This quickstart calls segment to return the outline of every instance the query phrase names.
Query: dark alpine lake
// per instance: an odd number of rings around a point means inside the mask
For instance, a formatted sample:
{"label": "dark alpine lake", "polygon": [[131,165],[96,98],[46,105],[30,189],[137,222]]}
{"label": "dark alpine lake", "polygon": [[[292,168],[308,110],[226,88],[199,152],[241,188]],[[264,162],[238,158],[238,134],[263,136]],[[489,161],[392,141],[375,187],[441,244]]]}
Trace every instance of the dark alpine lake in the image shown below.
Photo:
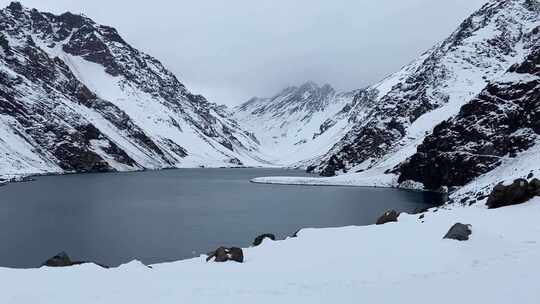
{"label": "dark alpine lake", "polygon": [[300,228],[373,224],[385,210],[411,211],[432,205],[438,198],[435,194],[376,188],[336,187],[319,187],[255,184],[249,182],[251,178],[262,176],[302,176],[307,174],[300,171],[273,169],[182,169],[129,173],[90,174],[37,177],[35,182],[9,184],[0,188],[0,267],[39,267],[45,260],[61,251],[67,251],[75,260],[89,260],[114,266],[136,259],[148,264],[194,257],[223,245],[248,247],[257,235],[274,232],[279,239],[291,235]]}

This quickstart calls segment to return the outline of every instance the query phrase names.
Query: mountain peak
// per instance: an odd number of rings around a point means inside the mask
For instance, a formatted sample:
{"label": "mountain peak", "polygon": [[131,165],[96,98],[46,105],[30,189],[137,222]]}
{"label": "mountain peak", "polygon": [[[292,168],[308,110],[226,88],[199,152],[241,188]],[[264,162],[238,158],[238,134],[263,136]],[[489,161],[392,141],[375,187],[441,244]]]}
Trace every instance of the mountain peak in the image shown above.
{"label": "mountain peak", "polygon": [[309,80],[307,81],[300,86],[301,87],[318,87],[318,84],[316,82]]}
{"label": "mountain peak", "polygon": [[58,20],[62,22],[71,28],[81,28],[85,23],[89,23],[94,24],[94,22],[90,19],[81,14],[74,14],[68,11],[58,16]]}
{"label": "mountain peak", "polygon": [[22,11],[23,9],[23,7],[21,3],[17,1],[13,1],[6,7],[9,9],[13,11]]}
{"label": "mountain peak", "polygon": [[326,83],[322,85],[319,85],[317,82],[309,80],[310,81],[307,81],[300,86],[299,89],[303,89],[324,90],[329,90],[329,89],[333,90],[333,88],[330,84]]}

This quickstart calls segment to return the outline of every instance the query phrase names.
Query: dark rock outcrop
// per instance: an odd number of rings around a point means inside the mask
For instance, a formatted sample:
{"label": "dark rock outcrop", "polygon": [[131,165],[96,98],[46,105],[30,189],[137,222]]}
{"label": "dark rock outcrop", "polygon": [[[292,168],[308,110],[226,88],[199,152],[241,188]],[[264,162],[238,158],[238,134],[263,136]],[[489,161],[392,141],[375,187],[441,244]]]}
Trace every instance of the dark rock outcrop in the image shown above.
{"label": "dark rock outcrop", "polygon": [[496,208],[513,205],[520,204],[525,202],[529,200],[535,196],[540,195],[540,180],[534,178],[530,183],[525,179],[516,179],[513,183],[509,185],[499,184],[495,186],[493,190],[489,196],[486,205],[490,208]]}
{"label": "dark rock outcrop", "polygon": [[253,242],[253,246],[258,246],[262,243],[265,238],[266,240],[266,238],[271,240],[274,241],[276,240],[276,238],[274,234],[263,234],[261,235],[256,237],[254,241]]}
{"label": "dark rock outcrop", "polygon": [[212,258],[214,262],[222,262],[233,261],[241,263],[243,263],[244,259],[244,257],[242,249],[237,247],[233,247],[229,248],[225,247],[219,247],[219,248],[212,252],[208,253],[208,256],[206,260],[207,262],[212,260]]}
{"label": "dark rock outcrop", "polygon": [[469,240],[469,236],[472,234],[471,225],[459,223],[457,223],[452,226],[444,237],[444,239],[451,239],[460,241],[464,241]]}
{"label": "dark rock outcrop", "polygon": [[389,210],[379,217],[376,223],[378,225],[380,225],[391,222],[397,222],[398,220],[399,214],[397,211],[393,210]]}

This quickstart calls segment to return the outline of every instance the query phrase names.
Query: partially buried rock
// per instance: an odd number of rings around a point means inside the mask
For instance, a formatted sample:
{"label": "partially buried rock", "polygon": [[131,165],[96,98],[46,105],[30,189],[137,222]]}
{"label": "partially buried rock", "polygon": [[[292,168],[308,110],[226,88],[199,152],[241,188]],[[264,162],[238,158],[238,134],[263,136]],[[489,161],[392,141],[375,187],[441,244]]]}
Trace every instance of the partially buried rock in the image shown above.
{"label": "partially buried rock", "polygon": [[303,229],[299,229],[290,237],[294,238],[298,237],[298,235],[301,231]]}
{"label": "partially buried rock", "polygon": [[540,181],[537,179],[533,179],[530,184],[526,179],[516,179],[513,183],[509,185],[505,185],[501,183],[495,186],[493,190],[489,196],[486,205],[490,208],[496,208],[524,203],[529,200],[536,195],[540,195]]}
{"label": "partially buried rock", "polygon": [[380,216],[376,223],[378,225],[380,225],[391,222],[397,222],[398,220],[399,214],[397,211],[393,210],[388,210],[390,211],[386,211],[382,216]]}
{"label": "partially buried rock", "polygon": [[215,262],[220,262],[235,261],[241,263],[243,263],[244,258],[242,249],[240,248],[234,247],[228,248],[224,247],[220,247],[214,251],[209,253],[207,258],[206,260],[207,262],[213,259],[213,257]]}
{"label": "partially buried rock", "polygon": [[[42,266],[53,267],[67,267],[71,266],[85,264],[90,263],[92,262],[78,261],[72,261],[68,254],[65,252],[61,252],[46,261]],[[99,266],[103,268],[109,268],[109,266],[104,265],[97,263],[92,263]]]}
{"label": "partially buried rock", "polygon": [[263,234],[255,238],[254,243],[253,241],[253,246],[259,246],[263,241],[263,240],[267,238],[275,242],[276,238],[274,234]]}
{"label": "partially buried rock", "polygon": [[470,235],[472,234],[471,225],[464,224],[460,223],[455,223],[450,229],[444,237],[444,239],[451,239],[460,241],[464,241],[468,240]]}
{"label": "partially buried rock", "polygon": [[72,266],[77,264],[81,264],[81,262],[73,262],[66,252],[62,252],[47,260],[43,265],[43,266],[54,267],[65,267]]}

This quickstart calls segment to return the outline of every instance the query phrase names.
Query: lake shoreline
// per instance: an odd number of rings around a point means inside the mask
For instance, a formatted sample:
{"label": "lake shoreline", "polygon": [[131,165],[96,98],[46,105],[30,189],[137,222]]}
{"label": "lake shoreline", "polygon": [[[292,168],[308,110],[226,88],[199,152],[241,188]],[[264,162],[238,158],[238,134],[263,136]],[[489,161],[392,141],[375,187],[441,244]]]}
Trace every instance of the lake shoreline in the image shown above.
{"label": "lake shoreline", "polygon": [[0,187],[5,186],[11,183],[32,182],[34,177],[53,176],[78,175],[97,174],[125,174],[141,172],[167,171],[170,170],[195,169],[265,169],[288,170],[302,170],[285,167],[259,166],[234,166],[228,167],[218,166],[214,167],[208,166],[199,166],[197,167],[172,167],[151,169],[149,168],[143,168],[139,169],[118,171],[119,170],[99,171],[91,171],[85,172],[75,171],[51,172],[12,174],[0,174]]}
{"label": "lake shoreline", "polygon": [[[381,225],[351,226],[336,228],[304,229],[298,233],[298,237],[275,241],[265,240],[260,246],[243,247],[244,263],[229,262],[223,263],[206,262],[206,255],[173,261],[146,265],[135,260],[107,270],[91,263],[61,269],[45,267],[35,269],[21,269],[0,267],[0,276],[5,277],[4,287],[11,292],[0,297],[9,301],[11,295],[26,295],[21,303],[42,301],[47,298],[62,302],[74,298],[95,299],[100,294],[113,294],[116,302],[129,300],[134,303],[156,302],[156,294],[162,302],[175,302],[180,298],[189,303],[203,303],[215,301],[216,297],[225,302],[232,302],[256,296],[262,304],[285,300],[319,302],[329,302],[344,299],[380,299],[385,303],[396,303],[417,293],[419,286],[430,292],[423,293],[420,302],[460,303],[469,301],[473,291],[482,296],[477,300],[505,304],[519,294],[524,303],[534,303],[538,298],[533,279],[540,250],[534,222],[540,203],[538,198],[524,204],[493,210],[477,207],[461,207],[456,205],[425,213],[420,219],[418,215],[402,214],[398,222]],[[456,221],[471,224],[472,236],[470,240],[461,242],[442,238]],[[506,292],[509,280],[515,286],[515,292]],[[323,255],[309,254],[321,252],[321,245],[330,250]],[[448,293],[448,282],[460,292]],[[290,287],[298,286],[300,281],[303,292],[298,292]],[[58,290],[58,282],[63,282],[68,288]],[[92,288],[88,288],[89,279],[93,282]],[[514,242],[500,242],[501,238]],[[502,226],[506,229],[493,229]],[[441,299],[440,294],[448,295]]]}
{"label": "lake shoreline", "polygon": [[[36,183],[3,187],[0,192],[2,200],[0,243],[13,244],[13,249],[0,254],[4,266],[19,267],[33,267],[40,264],[44,259],[62,251],[68,252],[78,261],[98,261],[105,265],[116,266],[136,258],[147,264],[193,257],[193,252],[204,253],[216,246],[246,246],[256,235],[273,232],[277,239],[282,239],[300,229],[310,227],[316,228],[372,225],[382,213],[391,209],[403,212],[411,212],[441,204],[438,196],[426,193],[403,191],[399,189],[374,189],[354,187],[300,187],[284,185],[261,185],[250,183],[251,178],[271,175],[310,176],[299,170],[251,169],[216,168],[212,169],[187,169],[108,174],[66,174],[39,177]],[[184,244],[177,247],[170,244]]]}

